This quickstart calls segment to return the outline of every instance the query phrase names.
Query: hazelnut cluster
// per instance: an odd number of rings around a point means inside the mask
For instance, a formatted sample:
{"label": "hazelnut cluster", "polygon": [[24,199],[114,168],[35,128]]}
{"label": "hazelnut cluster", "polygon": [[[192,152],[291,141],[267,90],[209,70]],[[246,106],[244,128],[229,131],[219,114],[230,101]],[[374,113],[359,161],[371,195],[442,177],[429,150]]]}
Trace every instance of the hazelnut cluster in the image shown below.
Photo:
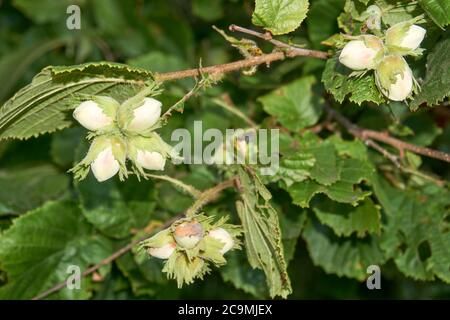
{"label": "hazelnut cluster", "polygon": [[91,131],[87,138],[92,140],[88,153],[75,167],[70,170],[78,180],[83,180],[91,169],[96,179],[100,182],[110,179],[118,173],[121,180],[128,175],[126,164],[127,159],[132,162],[134,174],[145,176],[144,169],[153,170],[164,170],[166,159],[176,157],[171,146],[164,142],[154,130],[159,127],[162,103],[154,98],[144,97],[138,95],[130,98],[121,104],[113,98],[105,96],[93,96],[88,100],[82,102],[73,112],[73,117],[84,127]]}
{"label": "hazelnut cluster", "polygon": [[379,90],[389,99],[395,101],[402,101],[409,98],[417,85],[412,72],[404,57],[408,55],[419,56],[422,52],[420,45],[424,38],[426,33],[425,29],[415,24],[421,17],[395,24],[386,30],[383,35],[380,31],[381,27],[381,10],[376,6],[370,6],[366,11],[366,26],[380,36],[368,34],[357,36],[346,36],[350,40],[344,47],[339,56],[340,63],[353,70],[357,71],[356,75],[370,70],[374,70],[376,84]]}
{"label": "hazelnut cluster", "polygon": [[221,219],[214,223],[213,218],[201,214],[191,218],[179,219],[168,228],[161,231],[152,237],[141,242],[140,248],[146,250],[149,255],[153,257],[166,260],[163,270],[170,279],[175,278],[180,288],[184,283],[188,284],[193,282],[197,278],[201,278],[210,271],[210,264],[217,266],[225,265],[226,261],[224,255],[231,250],[240,248],[240,242],[237,237],[242,233],[240,227],[225,223],[226,219]]}

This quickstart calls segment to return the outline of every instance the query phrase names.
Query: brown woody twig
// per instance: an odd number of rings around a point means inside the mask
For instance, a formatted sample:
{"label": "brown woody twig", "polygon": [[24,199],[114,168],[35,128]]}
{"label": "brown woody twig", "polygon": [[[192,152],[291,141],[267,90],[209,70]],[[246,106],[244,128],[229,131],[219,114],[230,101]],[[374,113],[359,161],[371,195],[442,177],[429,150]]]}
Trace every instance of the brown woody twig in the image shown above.
{"label": "brown woody twig", "polygon": [[382,142],[391,146],[399,150],[401,155],[405,150],[432,158],[444,161],[450,163],[450,154],[440,151],[418,146],[411,144],[390,136],[389,134],[359,127],[346,118],[336,110],[325,104],[325,110],[339,123],[346,128],[349,133],[358,138],[366,142],[367,141],[374,140]]}
{"label": "brown woody twig", "polygon": [[312,57],[322,59],[327,59],[329,55],[325,52],[300,48],[286,44],[280,41],[270,38],[269,40],[267,35],[248,29],[234,25],[231,25],[229,30],[243,32],[260,38],[270,42],[279,48],[286,49],[283,51],[275,52],[233,62],[206,67],[185,70],[165,73],[159,73],[155,75],[156,81],[166,81],[180,79],[190,77],[196,77],[205,74],[217,75],[248,68],[257,65],[266,64],[287,58],[292,58],[300,56]]}
{"label": "brown woody twig", "polygon": [[211,202],[215,200],[222,191],[235,185],[237,177],[233,177],[203,192],[197,199],[194,203],[186,212],[186,216],[189,217],[197,213],[202,207]]}
{"label": "brown woody twig", "polygon": [[302,56],[311,57],[322,59],[327,59],[328,55],[326,52],[320,51],[301,48],[287,44],[281,41],[272,38],[271,33],[262,33],[249,29],[232,24],[228,27],[230,31],[235,31],[243,33],[254,36],[267,41],[279,48],[287,49],[286,53],[288,57]]}

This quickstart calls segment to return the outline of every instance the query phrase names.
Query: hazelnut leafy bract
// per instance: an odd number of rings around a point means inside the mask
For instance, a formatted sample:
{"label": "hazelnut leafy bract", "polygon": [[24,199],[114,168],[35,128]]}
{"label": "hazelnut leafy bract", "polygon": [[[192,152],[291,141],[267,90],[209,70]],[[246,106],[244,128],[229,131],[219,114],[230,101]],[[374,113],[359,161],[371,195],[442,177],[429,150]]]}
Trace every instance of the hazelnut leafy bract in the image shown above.
{"label": "hazelnut leafy bract", "polygon": [[[345,96],[350,95],[350,100],[359,104],[365,101],[371,101],[378,104],[383,102],[387,99],[391,101],[405,101],[412,98],[414,93],[418,93],[421,89],[404,57],[409,56],[419,57],[424,53],[420,46],[426,35],[426,29],[417,24],[424,22],[424,14],[394,23],[386,21],[386,17],[389,13],[389,9],[380,8],[376,5],[372,5],[360,14],[349,10],[349,14],[354,20],[362,22],[361,30],[354,29],[351,34],[340,34],[330,38],[329,44],[334,45],[338,50],[337,55],[340,63],[353,72],[349,72],[344,69],[337,69],[335,62],[331,59],[327,62],[327,66],[323,76],[325,86],[340,102]],[[343,24],[345,31],[349,31],[345,24]],[[380,92],[384,97],[377,94],[376,90]]]}
{"label": "hazelnut leafy bract", "polygon": [[190,284],[197,278],[203,279],[204,276],[211,271],[211,265],[218,266],[222,266],[226,263],[226,259],[225,255],[228,251],[240,248],[240,242],[238,238],[242,231],[238,226],[227,224],[225,219],[220,219],[214,223],[214,217],[209,217],[203,214],[199,214],[188,218],[181,219],[176,221],[168,228],[159,232],[152,237],[140,243],[141,248],[147,250],[148,254],[153,257],[166,260],[163,269],[169,279],[176,279],[179,289],[185,284]]}
{"label": "hazelnut leafy bract", "polygon": [[[346,44],[339,55],[339,61],[344,65],[350,69],[364,72],[351,74],[349,76],[363,76],[366,70],[375,70],[375,81],[378,88],[388,99],[395,101],[402,101],[410,97],[413,91],[417,91],[416,87],[418,86],[408,65],[402,56],[409,55],[413,55],[417,56],[421,55],[422,51],[419,47],[426,33],[425,29],[413,23],[423,18],[418,16],[418,18],[403,22],[398,23],[386,30],[384,35],[385,43],[378,37],[374,35],[364,35],[357,37]],[[380,29],[376,29],[378,34]]]}
{"label": "hazelnut leafy bract", "polygon": [[90,168],[98,181],[102,182],[109,179],[118,173],[121,180],[128,176],[126,162],[129,158],[132,162],[133,171],[136,175],[145,177],[144,169],[153,170],[164,170],[166,158],[177,157],[170,145],[164,142],[154,130],[160,126],[159,122],[162,104],[157,100],[145,96],[159,93],[157,83],[150,85],[136,95],[126,100],[121,104],[112,98],[103,96],[94,96],[89,100],[83,101],[73,112],[74,118],[83,126],[91,131],[87,137],[93,141],[86,157],[71,170],[79,180],[84,179],[88,173]]}

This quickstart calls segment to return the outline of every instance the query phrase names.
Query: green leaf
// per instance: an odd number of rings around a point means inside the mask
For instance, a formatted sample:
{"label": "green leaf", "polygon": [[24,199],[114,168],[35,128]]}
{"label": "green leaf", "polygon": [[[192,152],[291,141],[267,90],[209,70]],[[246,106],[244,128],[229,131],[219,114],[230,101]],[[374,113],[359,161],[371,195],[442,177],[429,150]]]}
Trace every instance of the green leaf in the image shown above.
{"label": "green leaf", "polygon": [[[172,281],[168,280],[166,275],[162,271],[164,265],[162,260],[149,257],[148,253],[144,250],[139,250],[139,246],[135,246],[132,250],[133,258],[139,269],[143,277],[144,278],[153,284],[155,290],[155,284],[162,285],[169,285],[176,289],[175,285]],[[160,215],[159,218],[167,220],[171,218],[168,214],[164,215]],[[157,221],[155,219],[155,225],[157,225]]]}
{"label": "green leaf", "polygon": [[280,161],[279,167],[275,174],[271,176],[267,176],[263,177],[271,182],[275,182],[280,180],[284,182],[288,186],[292,185],[293,183],[302,181],[308,178],[316,160],[312,154],[298,153],[291,156],[283,157]]}
{"label": "green leaf", "polygon": [[366,270],[369,265],[382,265],[386,260],[380,247],[376,237],[367,237],[363,239],[352,238],[339,238],[328,228],[310,221],[306,225],[302,234],[307,244],[309,253],[315,265],[322,267],[326,272],[357,279],[362,282],[367,276]]}
{"label": "green leaf", "polygon": [[340,30],[341,29],[347,34],[351,34],[360,33],[362,25],[361,18],[361,14],[367,9],[367,5],[357,1],[346,0],[344,7],[344,12],[341,13],[337,19]]}
{"label": "green leaf", "polygon": [[252,18],[252,22],[254,25],[263,27],[274,35],[286,34],[293,31],[298,28],[303,20],[305,19],[309,4],[308,0],[255,0],[255,9]]}
{"label": "green leaf", "polygon": [[293,131],[297,131],[303,128],[314,125],[319,119],[322,109],[323,99],[318,95],[313,93],[313,86],[317,83],[316,78],[311,76],[301,78],[266,95],[258,99],[263,105],[264,110],[268,113],[276,117],[279,122],[285,127]]}
{"label": "green leaf", "polygon": [[67,67],[47,67],[34,77],[32,82],[19,91],[0,108],[0,139],[11,138],[25,139],[68,127],[72,122],[72,115],[68,111],[75,108],[80,102],[82,95],[99,94],[109,95],[117,100],[121,101],[135,94],[144,87],[146,81],[152,81],[153,75],[148,71],[129,67],[125,65],[103,62],[97,62]]}
{"label": "green leaf", "polygon": [[290,262],[294,257],[296,246],[300,235],[307,218],[306,210],[301,212],[300,213],[296,208],[295,211],[290,214],[286,212],[279,214],[280,225],[282,233],[282,238],[284,250],[284,256],[287,264],[289,265]]}
{"label": "green leaf", "polygon": [[[116,260],[116,263],[119,269],[122,273],[129,281],[131,285],[131,289],[136,296],[155,296],[155,289],[154,291],[155,284],[148,280],[144,277],[138,264],[134,261],[132,253],[128,252]],[[160,269],[162,268],[160,265]]]}
{"label": "green leaf", "polygon": [[412,136],[414,135],[414,131],[409,127],[401,123],[397,122],[392,124],[388,127],[389,132],[396,136],[403,137]]}
{"label": "green leaf", "polygon": [[[131,251],[125,254],[116,260],[117,265],[122,273],[130,282],[133,293],[137,296],[156,296],[159,298],[166,296],[172,298],[180,293],[173,282],[168,280],[166,275],[162,271],[164,265],[163,260],[149,257],[148,253],[144,250],[140,250],[138,246],[134,246]],[[172,217],[167,211],[160,211],[152,215],[152,219],[148,224],[148,228],[154,228],[159,226],[164,222],[168,220]],[[133,236],[133,240],[141,238],[144,232],[140,232]]]}
{"label": "green leaf", "polygon": [[157,51],[152,52],[148,53],[129,60],[127,63],[133,67],[145,69],[154,72],[167,72],[181,70],[188,68],[186,64],[182,59],[177,56]]}
{"label": "green leaf", "polygon": [[415,145],[422,146],[429,146],[433,143],[436,138],[442,134],[442,130],[437,124],[435,120],[429,113],[424,112],[416,113],[412,114],[405,119],[403,123],[413,132],[414,135],[403,138],[404,141]]}
{"label": "green leaf", "polygon": [[355,139],[351,141],[347,140],[343,140],[339,135],[334,135],[327,139],[335,148],[339,156],[348,156],[352,158],[361,160],[368,161],[367,146],[359,139]]}
{"label": "green leaf", "polygon": [[38,2],[34,1],[26,0],[14,0],[13,5],[24,13],[28,17],[38,24],[60,21],[65,21],[67,7],[75,3],[70,0],[62,0],[58,1],[50,0],[42,0]]}
{"label": "green leaf", "polygon": [[414,18],[424,13],[416,1],[389,0],[376,0],[376,4],[379,6],[383,13],[382,16],[382,20],[386,25],[391,26],[397,23],[409,20]]}
{"label": "green leaf", "polygon": [[224,12],[223,7],[223,3],[220,1],[198,0],[194,0],[192,3],[192,10],[195,15],[208,22],[218,20],[223,16]]}
{"label": "green leaf", "polygon": [[293,199],[293,203],[307,208],[313,196],[322,192],[335,201],[356,205],[358,201],[362,200],[370,194],[370,192],[361,190],[356,186],[363,181],[370,181],[374,169],[367,157],[367,147],[359,141],[345,141],[337,136],[332,136],[326,140],[322,140],[315,134],[307,132],[300,137],[296,136],[291,137],[284,134],[280,137],[285,140],[282,150],[283,156],[287,152],[288,156],[281,158],[280,167],[274,176],[264,179],[270,182],[281,180],[280,186],[288,192]]}
{"label": "green leaf", "polygon": [[332,94],[336,101],[342,103],[347,96],[350,101],[360,105],[366,101],[374,103],[378,105],[386,101],[376,86],[373,73],[369,71],[366,75],[359,77],[354,76],[350,77],[352,71],[341,64],[338,59],[339,52],[333,57],[328,59],[322,76],[322,81],[327,91]]}
{"label": "green leaf", "polygon": [[353,232],[359,237],[364,237],[368,233],[375,233],[379,234],[381,229],[381,217],[379,208],[368,198],[359,205],[356,208],[346,204],[342,204],[328,200],[319,202],[312,208],[320,222],[332,228],[337,236],[350,236]]}
{"label": "green leaf", "polygon": [[249,263],[254,268],[262,269],[266,276],[266,280],[271,297],[279,296],[286,298],[292,291],[289,277],[286,270],[287,266],[284,257],[284,253],[278,215],[274,208],[269,204],[270,193],[264,186],[256,175],[251,176],[240,167],[239,172],[240,181],[242,185],[242,201],[236,202],[236,207],[241,220],[245,235],[245,246]]}
{"label": "green leaf", "polygon": [[308,34],[310,39],[312,43],[317,45],[322,41],[327,39],[331,36],[338,31],[336,19],[342,11],[345,0],[316,0],[311,3],[311,7],[309,11],[307,22],[308,28]]}
{"label": "green leaf", "polygon": [[104,34],[116,35],[121,33],[128,28],[128,22],[126,19],[123,8],[121,6],[121,1],[123,4],[123,1],[115,0],[97,0],[90,2],[91,10],[90,10],[95,18],[96,27]]}
{"label": "green leaf", "polygon": [[3,82],[0,88],[0,101],[4,101],[9,96],[10,92],[17,84],[17,83],[27,71],[33,63],[36,60],[46,53],[64,44],[63,39],[53,39],[49,40],[45,39],[39,39],[33,44],[24,43],[13,51],[3,56],[0,61],[0,79],[8,80]]}
{"label": "green leaf", "polygon": [[444,29],[444,27],[450,24],[450,2],[447,0],[419,0],[419,3],[425,11],[430,17],[440,28]]}
{"label": "green leaf", "polygon": [[[372,4],[378,5],[382,12],[382,21],[386,26],[391,26],[397,23],[409,20],[422,14],[423,12],[416,1],[388,0],[374,0]],[[361,27],[363,27],[364,17],[363,13],[366,11],[370,0],[359,1],[347,0],[344,7],[344,12],[338,19],[340,27],[343,28],[346,33],[350,33],[354,35],[361,34]]]}
{"label": "green leaf", "polygon": [[77,148],[84,137],[86,132],[85,128],[79,127],[75,127],[73,128],[69,128],[58,132],[52,135],[52,139],[51,143],[50,152],[53,161],[60,166],[69,169],[74,165],[75,161],[76,152]]}
{"label": "green leaf", "polygon": [[374,182],[374,191],[387,216],[387,223],[385,227],[381,245],[387,256],[392,258],[401,272],[417,280],[433,280],[437,277],[450,284],[450,238],[448,217],[450,216],[450,192],[446,189],[438,187],[434,185],[426,186],[417,191],[396,189],[379,176]]}
{"label": "green leaf", "polygon": [[[83,213],[87,220],[106,235],[115,238],[123,238],[129,236],[132,231],[137,229],[144,228],[151,218],[155,207],[155,203],[144,196],[143,197],[136,195],[131,199],[127,199],[119,188],[118,183],[113,180],[109,180],[100,184],[95,179],[92,174],[85,179],[75,185],[80,195],[80,200]],[[139,186],[131,180],[127,180],[121,187],[126,187],[143,190],[151,188],[148,183]]]}
{"label": "green leaf", "polygon": [[132,251],[125,254],[119,258],[116,262],[120,270],[130,282],[133,293],[137,296],[156,296],[161,299],[168,295],[171,298],[175,297],[181,292],[176,287],[173,282],[169,281],[162,271],[163,265],[163,261],[159,259],[151,259],[145,251],[138,251],[137,246],[135,246]]}
{"label": "green leaf", "polygon": [[304,149],[306,153],[310,153],[314,155],[315,161],[314,165],[311,170],[310,173],[311,178],[323,185],[329,185],[335,182],[339,179],[339,169],[337,166],[337,160],[334,146],[331,143],[325,142],[318,145],[309,147]]}
{"label": "green leaf", "polygon": [[[76,204],[69,202],[51,202],[16,219],[11,227],[0,236],[0,260],[1,268],[8,273],[8,281],[6,285],[0,288],[0,298],[5,299],[29,299],[68,278],[67,268],[72,265],[79,266],[82,273],[88,266],[98,263],[112,253],[113,249],[110,241],[103,237],[93,233],[93,228],[84,218]],[[70,299],[87,299],[90,295],[87,278],[83,278],[80,290],[70,290],[65,288],[50,296],[51,298]]]}
{"label": "green leaf", "polygon": [[6,169],[0,170],[0,202],[3,206],[1,212],[16,215],[40,206],[46,201],[59,199],[67,193],[69,185],[69,179],[68,175],[60,173],[52,165],[39,165],[37,166],[11,169],[7,170]]}
{"label": "green leaf", "polygon": [[448,53],[450,52],[450,33],[447,33],[447,37],[436,45],[432,52],[429,55],[427,59],[427,69],[424,83],[422,84],[420,93],[416,95],[413,101],[411,102],[410,107],[413,110],[417,109],[421,104],[426,103],[430,106],[440,104],[446,97],[450,96],[450,58]]}
{"label": "green leaf", "polygon": [[339,169],[337,165],[337,161],[336,152],[333,144],[327,141],[323,142],[317,135],[307,132],[301,136],[295,135],[291,138],[283,134],[281,138],[286,140],[287,146],[282,147],[282,156],[278,169],[273,176],[264,177],[264,179],[271,182],[275,182],[279,180],[283,181],[285,186],[290,186],[296,182],[300,182],[308,178],[315,179],[319,184],[329,185],[335,182],[339,179]]}
{"label": "green leaf", "polygon": [[258,269],[253,269],[249,264],[243,252],[241,251],[234,251],[227,254],[227,264],[219,269],[224,281],[232,283],[236,288],[252,295],[257,298],[262,299],[267,298],[268,292],[265,282],[265,273]]}
{"label": "green leaf", "polygon": [[339,159],[338,166],[340,169],[340,177],[338,181],[328,186],[319,184],[316,181],[310,180],[294,184],[286,189],[293,199],[293,203],[303,207],[309,207],[309,202],[316,194],[323,193],[327,195],[332,200],[343,203],[348,203],[354,205],[368,196],[372,192],[360,190],[357,185],[364,180],[366,181],[370,181],[374,171],[373,167],[369,164],[367,162],[356,159]]}

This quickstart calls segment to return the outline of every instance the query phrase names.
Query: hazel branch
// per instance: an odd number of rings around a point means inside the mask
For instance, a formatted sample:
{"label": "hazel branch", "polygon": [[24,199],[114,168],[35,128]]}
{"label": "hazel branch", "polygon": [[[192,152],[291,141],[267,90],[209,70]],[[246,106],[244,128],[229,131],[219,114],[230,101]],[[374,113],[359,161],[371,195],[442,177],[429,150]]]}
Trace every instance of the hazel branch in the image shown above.
{"label": "hazel branch", "polygon": [[382,154],[382,155],[394,164],[397,168],[402,169],[402,166],[397,155],[391,153],[376,142],[370,139],[366,139],[368,140],[365,140],[366,145],[373,148],[375,150]]}
{"label": "hazel branch", "polygon": [[440,151],[414,145],[390,136],[389,134],[359,127],[352,122],[337,111],[326,104],[325,105],[325,110],[352,135],[366,142],[371,140],[375,140],[389,145],[399,150],[400,154],[405,150],[418,154],[450,163],[450,154]]}
{"label": "hazel branch", "polygon": [[[201,77],[203,78],[198,81],[197,80],[193,88],[174,104],[161,116],[161,120],[164,122],[168,120],[168,119],[174,111],[179,111],[182,112],[182,108],[183,104],[193,96],[199,91],[206,88],[207,87],[211,84],[212,80],[207,77]],[[179,109],[181,105],[181,111]]]}
{"label": "hazel branch", "polygon": [[[124,254],[129,251],[136,245],[142,241],[148,238],[149,234],[147,234],[138,239],[134,240],[125,246],[121,248],[108,257],[103,260],[97,264],[85,270],[81,275],[85,277],[93,273],[102,267],[111,263],[118,258]],[[53,287],[35,296],[32,300],[40,300],[45,298],[51,294],[55,293],[62,289],[66,286],[66,281],[64,281],[59,283]],[[175,221],[182,217],[184,215],[178,215],[169,220],[156,230],[156,231],[164,229],[168,227]]]}
{"label": "hazel branch", "polygon": [[197,199],[194,203],[186,212],[186,216],[189,217],[195,214],[203,207],[207,204],[215,200],[219,195],[222,191],[235,185],[238,178],[237,177],[233,177],[203,192]]}
{"label": "hazel branch", "polygon": [[275,61],[282,60],[286,58],[292,58],[300,56],[311,57],[322,59],[327,59],[329,55],[325,52],[300,48],[293,46],[271,38],[268,39],[267,35],[248,29],[234,25],[232,25],[228,28],[232,31],[239,31],[268,41],[273,44],[278,48],[283,49],[283,51],[280,51],[262,55],[229,63],[211,66],[165,73],[157,73],[154,80],[162,82],[191,77],[196,77],[202,74],[219,75],[230,72],[248,68],[254,66],[264,64],[269,64]]}
{"label": "hazel branch", "polygon": [[167,81],[199,76],[202,73],[214,75],[217,75],[231,72],[257,65],[264,64],[269,64],[274,61],[281,60],[285,59],[285,54],[282,52],[277,52],[273,53],[267,54],[247,59],[239,60],[234,62],[223,64],[216,65],[208,67],[191,69],[179,71],[164,73],[158,73],[155,75],[155,79],[162,82]]}
{"label": "hazel branch", "polygon": [[328,55],[326,52],[320,51],[301,48],[291,45],[287,44],[283,42],[272,38],[271,33],[262,33],[249,29],[239,26],[233,24],[229,26],[229,30],[235,32],[239,32],[247,34],[267,41],[274,45],[278,48],[287,49],[286,53],[289,57],[291,56],[301,56],[312,57],[322,59],[327,59]]}
{"label": "hazel branch", "polygon": [[[153,228],[147,231],[145,235],[129,243],[95,265],[85,270],[82,274],[83,278],[93,273],[102,267],[111,263],[118,258],[132,249],[136,245],[157,231],[163,230],[171,225],[175,221],[190,214],[194,214],[206,204],[215,200],[222,191],[235,185],[237,177],[233,177],[221,183],[212,188],[206,190],[200,193],[193,205],[186,211],[186,214],[180,214],[170,219],[157,229]],[[58,291],[66,287],[66,281],[64,281],[59,283],[47,290],[33,297],[32,300],[41,300]]]}

